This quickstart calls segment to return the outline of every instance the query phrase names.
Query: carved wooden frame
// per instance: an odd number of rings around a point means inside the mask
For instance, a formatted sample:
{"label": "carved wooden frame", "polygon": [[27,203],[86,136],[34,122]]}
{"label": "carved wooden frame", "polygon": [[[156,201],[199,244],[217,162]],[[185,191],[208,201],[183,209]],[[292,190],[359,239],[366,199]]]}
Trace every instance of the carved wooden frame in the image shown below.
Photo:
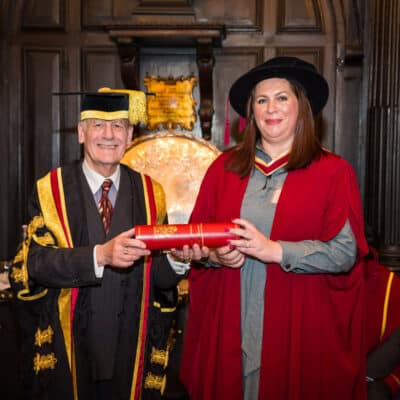
{"label": "carved wooden frame", "polygon": [[323,24],[322,17],[320,0],[308,0],[311,2],[315,16],[316,24],[315,26],[301,25],[297,25],[291,26],[285,25],[286,6],[286,2],[287,1],[283,0],[278,2],[277,19],[277,33],[291,33],[306,32],[310,33],[312,32],[319,33],[323,33]]}
{"label": "carved wooden frame", "polygon": [[121,70],[122,80],[127,89],[136,89],[140,87],[139,83],[140,47],[161,45],[172,47],[177,46],[192,47],[196,48],[196,61],[198,66],[199,76],[200,103],[199,112],[200,125],[202,130],[202,137],[207,140],[211,140],[212,117],[214,113],[213,100],[213,90],[212,77],[215,60],[213,53],[213,48],[221,46],[222,39],[225,37],[225,27],[222,25],[199,24],[195,25],[156,26],[146,25],[123,27],[107,27],[111,39],[117,44],[118,52],[121,62]]}

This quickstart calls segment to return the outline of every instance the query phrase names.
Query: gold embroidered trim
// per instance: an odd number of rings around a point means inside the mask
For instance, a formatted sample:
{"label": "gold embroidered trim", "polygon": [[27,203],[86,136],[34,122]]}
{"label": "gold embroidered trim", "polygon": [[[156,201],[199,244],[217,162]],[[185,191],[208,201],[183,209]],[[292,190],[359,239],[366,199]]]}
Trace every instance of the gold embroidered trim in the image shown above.
{"label": "gold embroidered trim", "polygon": [[166,198],[164,190],[162,186],[156,181],[152,179],[151,179],[153,187],[155,202],[156,206],[157,220],[157,224],[163,224],[165,217],[167,213]]}
{"label": "gold embroidered trim", "polygon": [[161,376],[150,373],[148,373],[145,379],[144,386],[145,389],[151,389],[160,391],[162,395],[163,394],[166,386],[166,375]]}
{"label": "gold embroidered trim", "polygon": [[110,112],[95,110],[86,110],[81,112],[80,117],[81,120],[90,119],[100,119],[108,121],[119,119],[128,119],[129,115],[128,111],[116,111]]}
{"label": "gold embroidered trim", "polygon": [[[24,275],[24,271],[22,267],[20,268],[14,267],[12,270],[12,272],[10,278],[16,283],[21,283],[25,282]],[[22,257],[20,257],[17,261],[17,256],[14,260],[14,262],[19,262]],[[18,254],[22,253],[21,250]]]}
{"label": "gold embroidered trim", "polygon": [[176,307],[161,307],[161,304],[159,302],[155,301],[153,301],[153,306],[157,308],[162,312],[168,313],[173,312],[176,310]]}
{"label": "gold embroidered trim", "polygon": [[[63,248],[72,248],[73,244],[66,207],[62,174],[62,170],[59,166],[55,172],[51,172],[37,182],[37,187],[40,205],[47,230],[54,236],[58,247]],[[62,332],[64,336],[65,348],[67,353],[68,361],[73,380],[74,399],[78,399],[77,390],[75,368],[73,363],[74,357],[73,351],[71,319],[71,288],[62,288],[58,297],[58,311]],[[53,191],[58,188],[60,212],[57,206]],[[56,173],[56,177],[57,185],[53,186],[52,179],[52,173]]]}
{"label": "gold embroidered trim", "polygon": [[[135,360],[133,371],[131,390],[130,398],[134,399],[137,397],[135,392],[140,392],[143,385],[143,353],[142,348],[145,352],[146,336],[142,333],[146,333],[147,325],[147,319],[145,322],[145,315],[148,310],[149,304],[148,293],[150,281],[149,282],[150,276],[151,260],[150,256],[145,256],[144,263],[141,299],[138,335]],[[145,200],[146,214],[146,222],[151,225],[152,222],[152,210],[150,205],[149,190],[146,178],[144,174],[140,174],[142,182]]]}
{"label": "gold embroidered trim", "polygon": [[385,293],[384,305],[382,314],[381,335],[381,339],[382,339],[385,333],[387,321],[387,316],[389,304],[389,301],[391,290],[394,274],[393,270],[389,275],[386,288]]}
{"label": "gold embroidered trim", "polygon": [[43,297],[47,294],[48,290],[46,289],[34,295],[29,296],[30,290],[28,282],[28,270],[27,265],[29,248],[32,239],[40,244],[45,243],[43,245],[54,244],[54,239],[49,235],[40,236],[36,235],[36,231],[40,228],[44,227],[44,221],[42,216],[38,215],[33,218],[26,229],[26,236],[22,242],[21,248],[18,252],[13,261],[14,265],[21,263],[21,268],[13,267],[10,277],[16,284],[22,284],[23,288],[17,292],[17,299],[24,301],[32,301]]}
{"label": "gold embroidered trim", "polygon": [[53,352],[46,355],[41,355],[37,352],[36,354],[33,361],[34,361],[34,372],[37,374],[41,371],[48,369],[50,369],[54,370],[57,362],[58,361]]}
{"label": "gold embroidered trim", "polygon": [[151,363],[157,364],[161,365],[164,369],[167,367],[169,359],[169,354],[168,350],[158,349],[157,349],[153,346],[150,358]]}
{"label": "gold embroidered trim", "polygon": [[46,343],[52,343],[54,332],[50,325],[46,328],[47,329],[42,330],[38,328],[35,334],[35,345],[39,347]]}

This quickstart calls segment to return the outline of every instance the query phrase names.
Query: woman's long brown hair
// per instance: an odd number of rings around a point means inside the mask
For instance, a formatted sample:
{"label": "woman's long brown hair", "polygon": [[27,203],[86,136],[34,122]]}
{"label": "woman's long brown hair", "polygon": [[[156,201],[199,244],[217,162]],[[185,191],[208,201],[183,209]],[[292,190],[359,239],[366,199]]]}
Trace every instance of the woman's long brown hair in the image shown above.
{"label": "woman's long brown hair", "polygon": [[[317,136],[315,129],[314,118],[310,104],[303,90],[294,83],[290,82],[292,89],[296,96],[298,101],[298,116],[295,129],[295,134],[291,150],[290,151],[288,163],[285,167],[288,171],[306,167],[312,161],[323,153],[323,149]],[[253,110],[254,88],[247,102],[247,119],[246,126],[243,133],[244,140],[232,150],[226,161],[225,167],[229,170],[235,172],[242,178],[248,175],[253,170],[256,148],[256,143],[261,137],[260,131],[256,125],[254,118]]]}

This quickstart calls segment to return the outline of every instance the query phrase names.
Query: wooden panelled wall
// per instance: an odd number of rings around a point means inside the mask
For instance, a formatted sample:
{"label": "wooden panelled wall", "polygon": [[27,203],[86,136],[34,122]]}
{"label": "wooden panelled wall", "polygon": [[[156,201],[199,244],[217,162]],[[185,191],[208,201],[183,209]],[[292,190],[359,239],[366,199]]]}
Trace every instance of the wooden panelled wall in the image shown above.
{"label": "wooden panelled wall", "polygon": [[[74,96],[54,96],[53,92],[96,90],[100,86],[123,87],[117,45],[109,36],[109,28],[138,26],[222,24],[226,29],[221,45],[214,47],[213,90],[214,115],[212,122],[212,142],[222,149],[225,124],[226,98],[230,85],[242,73],[264,60],[276,55],[296,55],[313,62],[329,81],[331,95],[320,122],[324,132],[324,145],[345,157],[354,165],[362,188],[365,157],[365,106],[362,99],[366,89],[362,73],[364,18],[368,2],[352,0],[207,0],[165,1],[105,0],[4,0],[1,4],[1,77],[0,176],[2,184],[0,203],[0,259],[9,259],[13,256],[20,234],[20,225],[27,222],[27,202],[34,180],[55,166],[79,158],[81,153],[76,138],[76,127],[80,100]],[[168,40],[161,45],[150,42],[140,48],[140,83],[146,75],[165,77],[197,76],[196,54],[193,46],[168,45]],[[232,130],[237,129],[237,116],[230,110]],[[198,121],[192,134],[202,135]],[[195,87],[194,96],[198,105],[199,89]]]}

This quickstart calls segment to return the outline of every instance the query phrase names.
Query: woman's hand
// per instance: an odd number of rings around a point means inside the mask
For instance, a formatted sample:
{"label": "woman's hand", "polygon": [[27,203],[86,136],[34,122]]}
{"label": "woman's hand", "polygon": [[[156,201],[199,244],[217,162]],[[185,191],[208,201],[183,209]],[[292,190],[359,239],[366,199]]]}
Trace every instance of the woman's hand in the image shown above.
{"label": "woman's hand", "polygon": [[232,245],[222,247],[218,248],[211,252],[209,258],[213,263],[220,264],[227,267],[235,268],[239,268],[244,265],[245,259],[245,255]]}
{"label": "woman's hand", "polygon": [[282,260],[282,248],[279,242],[273,241],[271,240],[262,233],[250,222],[244,219],[234,219],[232,222],[241,226],[241,228],[230,229],[231,232],[241,237],[241,239],[230,240],[231,245],[236,247],[238,251],[247,256],[250,256],[266,263],[280,263]]}
{"label": "woman's hand", "polygon": [[170,254],[178,261],[182,262],[201,261],[208,258],[212,263],[234,268],[239,268],[244,264],[245,258],[244,254],[243,254],[233,246],[230,245],[221,247],[216,249],[210,249],[205,246],[200,248],[196,243],[192,248],[186,245],[181,249],[171,249]]}
{"label": "woman's hand", "polygon": [[210,253],[209,247],[205,247],[200,248],[200,246],[194,243],[193,247],[186,245],[181,249],[174,249],[176,248],[171,249],[169,254],[177,261],[187,263],[191,262],[193,260],[198,261],[204,258],[208,258]]}

